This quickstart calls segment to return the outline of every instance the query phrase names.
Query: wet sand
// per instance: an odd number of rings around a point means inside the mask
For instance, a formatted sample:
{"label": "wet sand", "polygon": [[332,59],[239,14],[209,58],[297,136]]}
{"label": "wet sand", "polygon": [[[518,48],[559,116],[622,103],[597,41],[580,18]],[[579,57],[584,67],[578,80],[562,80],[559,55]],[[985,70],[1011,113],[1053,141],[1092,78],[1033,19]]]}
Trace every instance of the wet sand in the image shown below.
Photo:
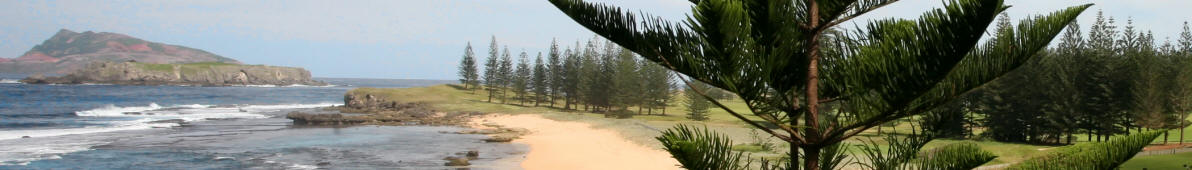
{"label": "wet sand", "polygon": [[627,140],[617,133],[613,131],[592,128],[589,124],[577,122],[567,122],[550,120],[537,115],[511,115],[495,114],[477,118],[472,121],[474,128],[485,128],[481,124],[490,123],[499,125],[509,128],[525,128],[531,132],[514,140],[515,143],[528,145],[530,150],[521,164],[522,168],[529,170],[540,170],[567,169],[576,170],[591,169],[595,170],[612,169],[623,169],[627,170],[644,169],[680,169],[677,162],[664,150],[643,146]]}

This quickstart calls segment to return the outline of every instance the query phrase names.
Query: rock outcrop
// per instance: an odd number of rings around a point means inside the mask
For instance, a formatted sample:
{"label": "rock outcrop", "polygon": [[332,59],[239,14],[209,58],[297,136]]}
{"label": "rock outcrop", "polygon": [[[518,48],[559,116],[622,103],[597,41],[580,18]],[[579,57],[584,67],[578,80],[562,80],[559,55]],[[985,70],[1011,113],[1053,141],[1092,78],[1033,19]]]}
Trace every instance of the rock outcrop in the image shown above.
{"label": "rock outcrop", "polygon": [[295,125],[354,125],[359,124],[382,125],[460,125],[466,123],[469,117],[484,114],[477,112],[447,112],[437,111],[427,102],[408,102],[377,94],[353,90],[345,94],[344,101],[345,105],[327,108],[326,109],[333,112],[315,113],[293,112],[285,116],[289,119],[293,120]]}
{"label": "rock outcrop", "polygon": [[162,64],[173,64],[207,62],[213,62],[233,64],[242,64],[238,61],[202,50],[181,46],[148,41],[122,34],[105,32],[78,32],[62,29],[54,35],[16,58],[0,58],[0,73],[41,74],[66,74],[84,68],[90,63],[105,61],[109,62],[134,60],[147,63]]}
{"label": "rock outcrop", "polygon": [[261,85],[275,85],[279,86],[294,85],[302,85],[323,86],[327,83],[312,80],[310,72],[301,68],[255,65],[246,65],[210,62],[181,64],[156,64],[131,62],[99,62],[93,63],[84,68],[73,72],[67,75],[58,77],[46,77],[38,75],[30,76],[20,82],[32,84],[81,84],[85,83],[102,84],[137,85],[179,85],[212,86]]}
{"label": "rock outcrop", "polygon": [[356,110],[359,112],[393,111],[400,110],[404,110],[408,108],[419,108],[422,103],[405,103],[394,100],[388,99],[379,95],[364,93],[359,93],[349,92],[344,95],[345,108]]}

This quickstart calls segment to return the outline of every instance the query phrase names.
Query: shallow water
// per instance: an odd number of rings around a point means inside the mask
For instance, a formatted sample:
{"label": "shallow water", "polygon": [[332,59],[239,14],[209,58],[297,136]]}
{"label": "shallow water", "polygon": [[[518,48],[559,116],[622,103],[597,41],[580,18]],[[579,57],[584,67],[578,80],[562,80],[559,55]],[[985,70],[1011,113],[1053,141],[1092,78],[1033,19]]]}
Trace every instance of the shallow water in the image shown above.
{"label": "shallow water", "polygon": [[483,136],[442,133],[461,130],[456,127],[405,126],[401,127],[384,126],[324,127],[292,126],[290,120],[281,117],[290,111],[342,104],[342,94],[354,87],[411,87],[438,84],[446,81],[354,79],[321,79],[337,86],[321,87],[203,87],[92,85],[34,85],[15,83],[13,75],[0,75],[0,169],[305,169],[320,168],[343,169],[442,169],[443,157],[471,150],[481,151],[481,159],[474,161],[474,169],[518,169],[507,162],[494,160],[516,158],[526,150],[522,145],[481,143]]}
{"label": "shallow water", "polygon": [[362,126],[340,127],[306,127],[289,125],[289,120],[270,118],[199,123],[195,125],[151,132],[141,132],[141,135],[121,134],[112,136],[118,138],[109,143],[93,147],[88,150],[63,155],[59,158],[36,161],[20,166],[0,166],[1,168],[76,169],[306,169],[322,168],[343,169],[433,169],[445,168],[442,158],[466,151],[479,151],[480,158],[471,162],[476,169],[519,169],[499,161],[524,155],[527,147],[505,143],[483,143],[485,136],[447,133],[462,130],[462,128],[441,126]]}

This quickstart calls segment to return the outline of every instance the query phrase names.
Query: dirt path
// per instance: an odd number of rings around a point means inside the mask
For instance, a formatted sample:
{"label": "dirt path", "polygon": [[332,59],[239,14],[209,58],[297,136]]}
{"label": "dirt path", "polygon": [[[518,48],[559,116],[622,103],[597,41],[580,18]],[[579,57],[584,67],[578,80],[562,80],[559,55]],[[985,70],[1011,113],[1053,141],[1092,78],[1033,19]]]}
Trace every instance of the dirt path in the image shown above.
{"label": "dirt path", "polygon": [[537,115],[492,115],[473,120],[475,124],[492,123],[510,128],[526,128],[530,133],[512,142],[529,145],[530,150],[521,164],[522,167],[528,170],[550,170],[561,169],[578,170],[591,169],[595,170],[616,169],[633,170],[640,169],[644,170],[667,169],[680,169],[676,160],[663,150],[646,147],[627,140],[615,132],[608,130],[595,129],[584,123],[576,122],[562,122],[543,118]]}

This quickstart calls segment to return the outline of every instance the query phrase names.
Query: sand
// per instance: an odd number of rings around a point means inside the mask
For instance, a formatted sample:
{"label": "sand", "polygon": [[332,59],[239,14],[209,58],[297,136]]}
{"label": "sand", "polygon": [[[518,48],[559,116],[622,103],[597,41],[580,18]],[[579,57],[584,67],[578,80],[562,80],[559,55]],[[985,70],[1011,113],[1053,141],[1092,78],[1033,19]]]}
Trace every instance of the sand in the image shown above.
{"label": "sand", "polygon": [[633,170],[680,169],[677,161],[661,148],[650,148],[632,142],[613,131],[592,128],[589,124],[577,122],[566,122],[547,119],[537,115],[521,114],[523,115],[495,115],[485,116],[472,121],[476,125],[490,123],[512,128],[525,128],[531,132],[511,142],[528,145],[530,150],[521,164],[526,170],[556,170],[560,169],[577,170],[591,169],[596,170],[616,169],[621,170]]}

